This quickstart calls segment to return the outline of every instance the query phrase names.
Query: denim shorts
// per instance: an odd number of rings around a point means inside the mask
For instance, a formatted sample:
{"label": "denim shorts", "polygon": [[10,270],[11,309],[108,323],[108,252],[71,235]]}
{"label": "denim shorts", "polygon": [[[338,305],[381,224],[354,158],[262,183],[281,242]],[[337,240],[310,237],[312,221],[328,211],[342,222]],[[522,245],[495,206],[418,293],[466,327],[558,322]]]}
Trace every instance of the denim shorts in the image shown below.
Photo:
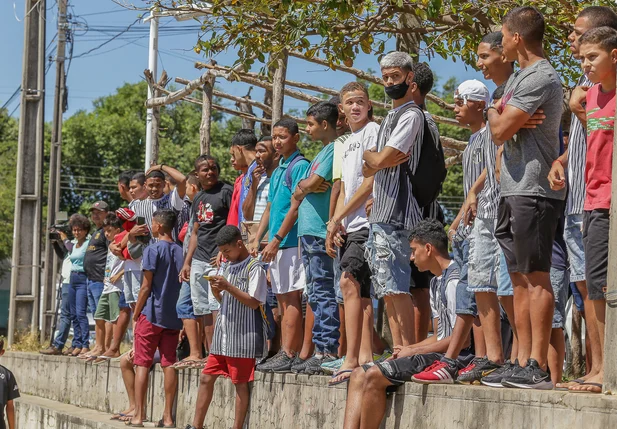
{"label": "denim shorts", "polygon": [[398,229],[389,224],[373,223],[370,227],[369,240],[366,247],[366,258],[369,262],[372,274],[372,278],[375,297],[379,299],[389,295],[402,294],[410,294],[410,286],[411,270],[410,261],[411,251],[409,239],[410,231]]}
{"label": "denim shorts", "polygon": [[499,273],[497,295],[500,296],[513,296],[514,294],[511,278],[508,271],[506,258],[504,253],[500,249],[500,258]]}
{"label": "denim shorts", "polygon": [[568,287],[570,282],[567,271],[551,268],[550,274],[550,278],[555,300],[552,328],[565,328],[566,312],[566,304],[568,297]]}
{"label": "denim shorts", "polygon": [[212,293],[209,283],[203,276],[211,274],[217,269],[207,262],[196,260],[198,259],[193,259],[191,265],[190,281],[191,293],[191,298],[193,305],[193,309],[195,316],[199,316],[211,314],[212,311],[217,311],[220,307],[220,305]]}
{"label": "denim shorts", "polygon": [[585,268],[585,256],[582,231],[583,221],[583,214],[570,214],[566,215],[564,233],[564,239],[566,244],[570,266],[570,281],[573,282],[586,281]]}
{"label": "denim shorts", "polygon": [[177,316],[181,319],[195,319],[196,317],[193,310],[193,305],[191,297],[191,290],[190,283],[182,282],[179,296],[176,307]]}
{"label": "denim shorts", "polygon": [[141,285],[142,277],[142,271],[125,271],[123,278],[124,290],[124,294],[127,303],[135,303],[138,297]]}
{"label": "denim shorts", "polygon": [[460,277],[456,291],[456,314],[477,316],[477,307],[474,292],[469,290],[467,281],[468,277],[468,273],[469,239],[464,239],[466,240],[453,242],[454,261],[458,264],[460,272]]}
{"label": "denim shorts", "polygon": [[473,227],[469,240],[468,277],[468,290],[472,292],[489,292],[496,293],[498,289],[498,283],[501,249],[495,237],[494,233],[496,225],[496,219],[488,219],[476,218]]}
{"label": "denim shorts", "polygon": [[459,267],[460,273],[459,285],[463,284],[466,288],[468,285],[468,275],[469,243],[469,239],[464,239],[466,240],[458,241],[454,240],[452,243],[453,257],[454,260]]}

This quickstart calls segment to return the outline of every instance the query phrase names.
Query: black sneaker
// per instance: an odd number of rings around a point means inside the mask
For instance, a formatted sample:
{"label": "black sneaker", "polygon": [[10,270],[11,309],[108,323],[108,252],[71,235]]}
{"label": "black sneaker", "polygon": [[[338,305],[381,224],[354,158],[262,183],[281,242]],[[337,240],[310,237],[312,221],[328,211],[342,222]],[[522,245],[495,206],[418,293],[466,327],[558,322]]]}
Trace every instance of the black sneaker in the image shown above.
{"label": "black sneaker", "polygon": [[278,359],[282,359],[283,355],[287,356],[285,352],[281,349],[276,355],[268,359],[264,362],[256,366],[256,370],[262,372],[272,372],[271,367],[275,365],[278,365]]}
{"label": "black sneaker", "polygon": [[270,371],[276,373],[286,373],[291,372],[292,365],[295,361],[295,357],[290,357],[285,353],[283,353],[280,358],[269,367]]}
{"label": "black sneaker", "polygon": [[297,373],[302,373],[306,374],[311,375],[323,374],[324,372],[321,366],[324,363],[331,362],[337,359],[337,357],[329,355],[315,355],[300,364],[296,365],[292,367],[292,372]]}
{"label": "black sneaker", "polygon": [[469,365],[458,372],[457,382],[465,384],[470,384],[479,383],[482,378],[487,376],[501,367],[502,366],[491,361],[485,357],[481,358],[474,358]]}
{"label": "black sneaker", "polygon": [[504,386],[528,389],[552,390],[554,387],[548,372],[541,369],[537,361],[533,359],[529,359],[526,366],[522,371],[518,371],[505,378],[502,382]]}
{"label": "black sneaker", "polygon": [[520,369],[522,369],[519,365],[517,359],[514,364],[509,360],[507,360],[504,365],[492,372],[486,376],[481,378],[481,383],[487,386],[497,388],[501,388],[505,387],[502,383],[503,379],[508,377],[514,372]]}

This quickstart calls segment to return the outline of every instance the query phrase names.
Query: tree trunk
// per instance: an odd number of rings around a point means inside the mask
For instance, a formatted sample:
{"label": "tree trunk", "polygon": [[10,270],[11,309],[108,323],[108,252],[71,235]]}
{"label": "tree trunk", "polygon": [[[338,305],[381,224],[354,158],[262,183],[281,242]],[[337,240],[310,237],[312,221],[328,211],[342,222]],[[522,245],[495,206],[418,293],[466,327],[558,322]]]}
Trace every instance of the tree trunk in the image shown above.
{"label": "tree trunk", "polygon": [[274,75],[272,97],[273,97],[272,104],[272,123],[274,124],[280,120],[283,116],[284,94],[286,75],[288,57],[285,51],[276,59],[276,69]]}
{"label": "tree trunk", "polygon": [[[398,51],[405,52],[412,56],[414,60],[417,59],[420,51],[420,44],[422,40],[420,33],[407,32],[409,33],[399,34],[396,35],[396,50]],[[412,14],[401,14],[399,22],[397,24],[397,28],[417,28],[422,27],[422,24],[418,17]]]}
{"label": "tree trunk", "polygon": [[584,374],[585,364],[585,360],[583,357],[582,334],[582,319],[581,314],[573,304],[572,315],[572,334],[570,339],[571,357],[570,368],[567,368],[567,373],[574,378],[579,378]]}
{"label": "tree trunk", "polygon": [[213,90],[215,78],[212,75],[204,84],[202,88],[203,93],[202,104],[202,116],[200,128],[200,153],[203,154],[210,155],[211,149],[211,127],[212,105]]}

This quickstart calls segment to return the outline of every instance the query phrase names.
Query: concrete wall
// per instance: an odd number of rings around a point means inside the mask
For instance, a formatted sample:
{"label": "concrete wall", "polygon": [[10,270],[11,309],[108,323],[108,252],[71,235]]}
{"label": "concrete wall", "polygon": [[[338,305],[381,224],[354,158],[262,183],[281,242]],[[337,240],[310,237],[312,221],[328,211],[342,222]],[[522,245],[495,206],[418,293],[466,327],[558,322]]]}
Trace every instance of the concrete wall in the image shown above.
{"label": "concrete wall", "polygon": [[[477,429],[486,428],[503,429],[566,428],[575,426],[587,429],[617,428],[617,397],[601,395],[507,389],[494,389],[477,386],[443,385],[428,386],[408,383],[388,400],[386,419],[381,427],[389,429],[412,427],[416,429]],[[48,357],[24,353],[7,353],[0,362],[14,372],[22,392],[60,402],[112,413],[126,406],[126,397],[118,364],[114,362],[96,366],[66,357]],[[346,393],[346,386],[327,387],[327,377],[318,376],[257,374],[253,385],[248,423],[249,428],[288,428],[317,429],[342,428]],[[233,420],[234,404],[234,389],[229,381],[221,379],[216,386],[213,402],[206,422],[208,427],[230,427]],[[183,427],[191,421],[197,393],[199,375],[196,370],[187,370],[180,373],[177,412],[178,427]],[[163,401],[162,374],[158,367],[154,372],[149,395],[149,412],[156,421],[160,416]]]}

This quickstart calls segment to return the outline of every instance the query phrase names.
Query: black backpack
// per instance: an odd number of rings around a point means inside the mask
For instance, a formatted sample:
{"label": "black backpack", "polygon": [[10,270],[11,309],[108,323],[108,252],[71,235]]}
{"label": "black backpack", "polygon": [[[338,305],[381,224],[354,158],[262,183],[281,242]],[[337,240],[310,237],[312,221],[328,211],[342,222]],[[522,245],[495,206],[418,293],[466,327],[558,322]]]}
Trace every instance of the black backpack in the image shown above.
{"label": "black backpack", "polygon": [[408,177],[412,185],[412,192],[420,208],[426,207],[436,200],[441,190],[447,174],[443,149],[440,141],[435,142],[432,135],[430,128],[422,110],[415,103],[411,103],[398,111],[394,117],[390,125],[391,132],[395,129],[401,116],[409,109],[416,109],[422,117],[424,126],[422,146],[419,161],[415,173],[412,173],[407,162],[402,164],[402,169]]}

